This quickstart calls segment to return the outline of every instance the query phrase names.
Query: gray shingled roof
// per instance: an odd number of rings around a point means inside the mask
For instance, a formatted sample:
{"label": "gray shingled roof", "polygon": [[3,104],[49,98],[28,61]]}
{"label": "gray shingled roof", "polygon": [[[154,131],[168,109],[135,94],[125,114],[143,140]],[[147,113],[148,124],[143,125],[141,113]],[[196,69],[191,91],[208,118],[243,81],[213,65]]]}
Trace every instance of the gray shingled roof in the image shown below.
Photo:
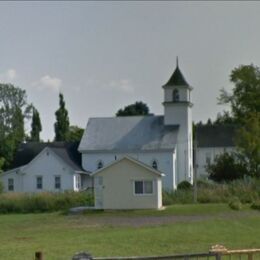
{"label": "gray shingled roof", "polygon": [[16,154],[13,162],[10,168],[17,168],[21,166],[23,166],[27,164],[45,148],[48,147],[67,163],[67,164],[71,166],[74,170],[81,171],[83,170],[81,166],[81,155],[77,150],[79,142],[70,143],[64,142],[43,143],[33,142],[28,142],[30,143],[25,143],[20,145]]}
{"label": "gray shingled roof", "polygon": [[164,116],[130,116],[128,117],[100,118],[90,118],[79,146],[79,151],[93,152],[96,151],[123,151],[121,152],[137,151],[172,150],[175,148],[177,140],[177,135],[179,126],[164,126]]}
{"label": "gray shingled roof", "polygon": [[198,126],[196,132],[197,130],[198,147],[231,147],[235,146],[234,142],[235,132],[237,128],[235,125],[205,125],[203,126]]}

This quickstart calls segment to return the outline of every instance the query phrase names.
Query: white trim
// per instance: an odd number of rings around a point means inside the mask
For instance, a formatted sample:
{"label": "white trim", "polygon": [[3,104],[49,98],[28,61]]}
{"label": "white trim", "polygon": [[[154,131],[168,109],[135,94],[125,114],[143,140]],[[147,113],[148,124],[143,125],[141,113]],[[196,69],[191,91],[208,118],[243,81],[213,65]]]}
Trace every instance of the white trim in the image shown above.
{"label": "white trim", "polygon": [[125,156],[119,159],[120,160],[113,161],[109,164],[100,169],[99,169],[96,171],[90,174],[90,176],[92,176],[106,169],[111,166],[120,162],[125,159],[130,161],[136,164],[138,164],[138,165],[147,169],[152,173],[156,175],[158,175],[162,177],[162,176],[166,176],[163,173],[153,168],[148,165],[146,165],[146,164],[135,159],[129,156]]}

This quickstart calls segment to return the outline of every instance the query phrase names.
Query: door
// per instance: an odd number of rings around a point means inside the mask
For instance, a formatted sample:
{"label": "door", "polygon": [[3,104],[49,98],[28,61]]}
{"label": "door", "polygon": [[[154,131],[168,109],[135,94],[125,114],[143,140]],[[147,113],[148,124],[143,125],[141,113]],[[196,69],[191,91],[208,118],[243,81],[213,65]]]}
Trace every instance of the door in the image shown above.
{"label": "door", "polygon": [[101,176],[96,176],[94,179],[95,195],[95,207],[99,209],[102,209],[103,207],[103,177]]}

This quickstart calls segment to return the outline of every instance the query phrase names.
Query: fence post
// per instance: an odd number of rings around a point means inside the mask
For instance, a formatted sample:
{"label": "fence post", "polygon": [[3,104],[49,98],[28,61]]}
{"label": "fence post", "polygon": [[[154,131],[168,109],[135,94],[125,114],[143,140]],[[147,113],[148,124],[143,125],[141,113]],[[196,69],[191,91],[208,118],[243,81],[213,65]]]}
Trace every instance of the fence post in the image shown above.
{"label": "fence post", "polygon": [[248,253],[248,260],[253,260],[253,253]]}
{"label": "fence post", "polygon": [[72,260],[93,260],[93,258],[91,254],[84,252],[78,252],[80,253],[76,253],[73,257]]}
{"label": "fence post", "polygon": [[35,251],[35,260],[43,260],[43,253],[41,251],[37,251],[36,253]]}

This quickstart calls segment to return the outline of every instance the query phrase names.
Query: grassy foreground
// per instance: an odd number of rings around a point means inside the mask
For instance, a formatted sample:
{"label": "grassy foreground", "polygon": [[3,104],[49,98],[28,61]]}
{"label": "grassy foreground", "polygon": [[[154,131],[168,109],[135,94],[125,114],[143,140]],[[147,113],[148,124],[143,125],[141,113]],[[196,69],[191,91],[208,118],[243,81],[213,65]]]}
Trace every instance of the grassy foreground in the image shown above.
{"label": "grassy foreground", "polygon": [[[210,246],[214,244],[223,244],[229,248],[253,248],[260,247],[260,212],[246,208],[241,211],[233,211],[223,204],[200,204],[198,205],[180,205],[172,206],[164,211],[140,211],[96,213],[87,213],[83,215],[75,216],[67,216],[59,213],[27,214],[0,215],[0,259],[6,259],[10,260],[19,259],[33,259],[34,252],[39,250],[44,252],[45,259],[49,260],[70,259],[75,252],[82,251],[86,251],[90,252],[95,256],[119,256],[142,255],[162,255],[178,253],[195,252],[207,252]],[[136,218],[137,223],[139,218],[146,217],[157,217],[162,218],[166,216],[203,216],[203,218],[192,221],[182,220],[180,219],[176,222],[160,225],[135,227],[106,224],[105,219],[109,218],[126,217]],[[99,219],[96,225],[92,224]],[[103,224],[99,221],[105,220]]]}

